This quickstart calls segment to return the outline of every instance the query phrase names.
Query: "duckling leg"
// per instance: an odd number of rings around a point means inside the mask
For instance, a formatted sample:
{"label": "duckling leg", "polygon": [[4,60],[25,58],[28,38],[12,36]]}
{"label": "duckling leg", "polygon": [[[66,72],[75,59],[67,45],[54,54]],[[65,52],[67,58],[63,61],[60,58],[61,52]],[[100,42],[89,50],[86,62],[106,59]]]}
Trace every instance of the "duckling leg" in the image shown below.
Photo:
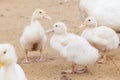
{"label": "duckling leg", "polygon": [[106,63],[108,50],[106,49],[104,53],[103,58],[98,61],[99,64],[103,64]]}
{"label": "duckling leg", "polygon": [[72,69],[70,70],[66,70],[61,73],[63,74],[72,74],[76,73],[75,70],[75,65],[77,65],[73,63],[71,66]]}
{"label": "duckling leg", "polygon": [[71,65],[72,69],[72,73],[75,73],[75,65],[77,64],[74,63]]}
{"label": "duckling leg", "polygon": [[28,60],[28,57],[27,53],[28,55],[28,50],[25,50],[25,61],[24,59],[23,63],[28,63],[26,64],[33,62],[30,60]]}
{"label": "duckling leg", "polygon": [[41,48],[40,51],[40,56],[35,60],[38,62],[42,62],[46,61],[46,60],[42,58],[43,48]]}

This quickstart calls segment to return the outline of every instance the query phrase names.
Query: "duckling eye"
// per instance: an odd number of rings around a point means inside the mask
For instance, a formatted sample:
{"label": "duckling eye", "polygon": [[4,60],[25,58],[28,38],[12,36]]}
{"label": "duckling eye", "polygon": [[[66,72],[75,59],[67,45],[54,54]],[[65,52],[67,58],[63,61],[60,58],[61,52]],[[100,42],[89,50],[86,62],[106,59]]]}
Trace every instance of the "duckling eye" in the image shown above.
{"label": "duckling eye", "polygon": [[43,12],[40,11],[39,13],[41,14]]}
{"label": "duckling eye", "polygon": [[89,19],[88,21],[90,22],[92,20]]}
{"label": "duckling eye", "polygon": [[6,54],[8,52],[4,51],[3,54]]}
{"label": "duckling eye", "polygon": [[58,27],[58,25],[54,26],[57,27]]}

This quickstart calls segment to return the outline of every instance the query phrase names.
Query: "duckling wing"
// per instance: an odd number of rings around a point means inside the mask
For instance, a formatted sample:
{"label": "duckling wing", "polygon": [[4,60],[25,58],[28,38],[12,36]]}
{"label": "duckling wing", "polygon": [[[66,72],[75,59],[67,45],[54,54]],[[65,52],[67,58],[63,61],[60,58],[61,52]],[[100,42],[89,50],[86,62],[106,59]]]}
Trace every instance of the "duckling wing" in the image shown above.
{"label": "duckling wing", "polygon": [[66,48],[66,57],[68,61],[73,62],[80,65],[86,65],[90,64],[95,63],[100,56],[100,54],[99,54],[97,49],[91,46],[87,41],[87,40],[82,37],[77,37],[77,35],[75,40],[74,40],[70,43],[69,44]]}
{"label": "duckling wing", "polygon": [[[105,26],[101,26],[96,29],[96,34],[98,34],[98,37],[102,39],[107,41],[107,45],[106,43],[107,48],[112,49],[116,49],[118,46],[120,42],[119,39],[119,37],[116,32],[112,29]],[[101,41],[102,41],[102,40],[101,39]]]}
{"label": "duckling wing", "polygon": [[[51,38],[50,42],[50,46],[51,45],[53,49],[57,50],[61,55],[63,57],[67,56],[66,55],[66,48],[75,38],[76,40],[76,36],[73,34],[68,34],[66,35],[55,35]],[[77,37],[79,37],[78,35]]]}
{"label": "duckling wing", "polygon": [[[94,40],[93,40],[95,43],[97,43],[97,44],[101,44],[101,45],[107,45],[107,44],[110,44],[111,41],[115,40],[113,38],[114,38],[114,35],[116,39],[116,34],[115,34],[115,31],[112,30],[113,30],[105,26],[101,26],[96,28],[94,31],[94,36],[93,37]],[[113,40],[112,39],[113,39]]]}

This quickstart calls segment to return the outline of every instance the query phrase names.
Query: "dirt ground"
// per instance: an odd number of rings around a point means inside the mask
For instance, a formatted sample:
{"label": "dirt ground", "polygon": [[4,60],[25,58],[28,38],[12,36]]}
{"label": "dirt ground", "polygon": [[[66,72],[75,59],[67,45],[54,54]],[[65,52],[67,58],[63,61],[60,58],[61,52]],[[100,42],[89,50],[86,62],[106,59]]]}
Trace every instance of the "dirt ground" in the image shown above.
{"label": "dirt ground", "polygon": [[[49,29],[55,22],[59,21],[63,21],[68,27],[68,31],[71,32],[78,34],[80,34],[78,27],[80,25],[79,12],[78,6],[79,4],[79,0],[69,0],[69,2],[67,3],[63,3],[64,0],[0,0],[0,43],[10,43],[14,45],[18,56],[18,61],[21,66],[25,72],[28,79],[29,80],[61,80],[59,79],[63,76],[61,73],[62,70],[69,69],[70,67],[70,63],[68,62],[59,55],[59,53],[52,49],[49,44],[49,41],[52,34],[50,35],[48,35],[48,41],[43,54],[44,58],[45,58],[48,60],[45,62],[38,63],[34,61],[32,63],[28,64],[22,64],[22,61],[24,57],[24,52],[20,45],[19,40],[20,37],[26,25],[29,25],[33,11],[39,8],[39,9],[43,9],[48,15],[52,17],[52,20],[42,20],[41,23],[44,26],[45,30]],[[90,65],[88,66],[89,68],[88,72],[81,74],[70,74],[65,76],[67,76],[73,80],[120,80],[120,70],[119,72],[120,66],[120,48],[117,48],[119,49],[110,52],[109,55],[112,59],[112,61],[109,57],[108,60],[106,64],[100,64]],[[33,61],[39,54],[39,52],[31,52],[30,54],[29,52],[29,56]],[[116,66],[117,64],[117,68]]]}

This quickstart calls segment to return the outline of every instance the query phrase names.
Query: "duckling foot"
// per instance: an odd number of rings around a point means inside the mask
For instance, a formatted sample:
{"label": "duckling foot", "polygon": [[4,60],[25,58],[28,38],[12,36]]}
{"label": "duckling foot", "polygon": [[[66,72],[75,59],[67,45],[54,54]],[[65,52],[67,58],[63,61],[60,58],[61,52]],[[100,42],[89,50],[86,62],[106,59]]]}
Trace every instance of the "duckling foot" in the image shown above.
{"label": "duckling foot", "polygon": [[99,59],[101,60],[98,60],[98,64],[105,64],[106,62],[107,61],[103,59]]}
{"label": "duckling foot", "polygon": [[72,71],[72,70],[64,70],[66,71],[62,71],[61,74],[72,74],[77,73]]}
{"label": "duckling foot", "polygon": [[36,62],[45,62],[46,60],[47,59],[38,58],[37,57]]}
{"label": "duckling foot", "polygon": [[29,64],[33,61],[31,60],[27,60],[25,59],[21,62],[24,64]]}
{"label": "duckling foot", "polygon": [[86,67],[82,68],[80,68],[76,70],[76,74],[77,73],[79,74],[84,73],[88,71],[88,68]]}

